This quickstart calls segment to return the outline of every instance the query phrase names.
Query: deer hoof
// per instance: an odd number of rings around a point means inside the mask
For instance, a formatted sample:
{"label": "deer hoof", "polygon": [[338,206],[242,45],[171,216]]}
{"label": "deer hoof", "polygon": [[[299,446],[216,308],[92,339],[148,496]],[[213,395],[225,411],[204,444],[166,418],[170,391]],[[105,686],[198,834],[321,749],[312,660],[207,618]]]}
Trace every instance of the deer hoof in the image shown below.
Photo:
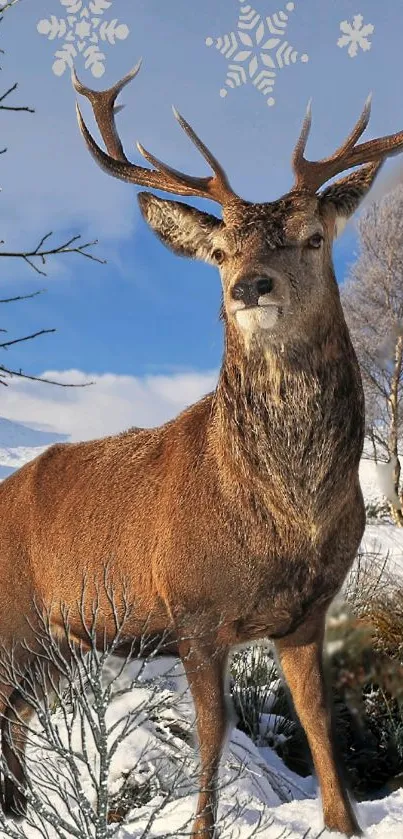
{"label": "deer hoof", "polygon": [[362,831],[354,815],[345,814],[329,815],[325,817],[325,826],[328,830],[341,833],[348,837],[358,837],[362,836]]}

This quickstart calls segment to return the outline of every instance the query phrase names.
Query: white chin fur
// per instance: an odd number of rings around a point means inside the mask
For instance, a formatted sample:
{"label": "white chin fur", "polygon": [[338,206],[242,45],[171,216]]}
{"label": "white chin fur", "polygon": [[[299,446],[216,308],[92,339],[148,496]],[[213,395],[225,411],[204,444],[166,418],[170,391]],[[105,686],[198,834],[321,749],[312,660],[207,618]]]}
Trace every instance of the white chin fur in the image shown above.
{"label": "white chin fur", "polygon": [[277,321],[278,317],[278,310],[276,306],[260,306],[254,308],[238,310],[235,315],[239,326],[246,333],[251,333],[260,330],[269,330],[273,328]]}

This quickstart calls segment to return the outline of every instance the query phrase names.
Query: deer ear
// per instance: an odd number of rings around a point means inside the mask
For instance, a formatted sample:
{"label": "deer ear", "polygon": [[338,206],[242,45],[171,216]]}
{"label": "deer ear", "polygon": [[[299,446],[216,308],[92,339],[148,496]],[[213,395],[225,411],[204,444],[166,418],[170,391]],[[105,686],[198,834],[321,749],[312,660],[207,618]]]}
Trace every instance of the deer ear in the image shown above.
{"label": "deer ear", "polygon": [[184,203],[161,199],[150,193],[142,192],[137,196],[143,217],[165,245],[174,251],[178,255],[210,261],[213,247],[213,234],[223,226],[223,222],[214,216],[196,209]]}
{"label": "deer ear", "polygon": [[347,176],[335,182],[319,194],[320,205],[326,216],[333,215],[334,231],[335,239],[343,230],[349,219],[357,209],[359,205],[371,187],[382,165],[383,161],[378,162],[361,167]]}

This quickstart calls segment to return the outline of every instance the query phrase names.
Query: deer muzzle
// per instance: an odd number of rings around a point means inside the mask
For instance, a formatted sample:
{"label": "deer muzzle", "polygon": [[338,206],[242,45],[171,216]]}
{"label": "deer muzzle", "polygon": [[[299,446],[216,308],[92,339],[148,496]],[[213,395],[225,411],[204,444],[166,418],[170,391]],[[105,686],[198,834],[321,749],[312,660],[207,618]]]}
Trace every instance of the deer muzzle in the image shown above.
{"label": "deer muzzle", "polygon": [[246,277],[238,281],[231,290],[231,298],[234,303],[233,309],[238,310],[242,308],[249,308],[264,305],[273,305],[270,297],[273,291],[275,283],[274,278],[269,275],[259,275]]}

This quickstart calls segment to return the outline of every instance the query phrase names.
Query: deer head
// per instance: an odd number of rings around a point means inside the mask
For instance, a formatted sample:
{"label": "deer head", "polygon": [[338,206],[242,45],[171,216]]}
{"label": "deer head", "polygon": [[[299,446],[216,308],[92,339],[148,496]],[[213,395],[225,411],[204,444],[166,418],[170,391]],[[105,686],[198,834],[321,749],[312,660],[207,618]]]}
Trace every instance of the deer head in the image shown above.
{"label": "deer head", "polygon": [[[85,87],[73,73],[73,83],[77,91],[89,99],[108,153],[99,147],[89,132],[77,107],[79,125],[89,150],[99,165],[114,177],[133,183],[184,196],[197,196],[217,202],[222,208],[222,219],[183,203],[162,198],[141,191],[138,198],[143,216],[165,245],[180,255],[203,260],[219,268],[223,290],[223,311],[227,329],[239,336],[248,347],[278,346],[296,338],[310,337],[313,322],[332,316],[331,303],[339,300],[332,262],[332,243],[371,186],[385,158],[403,150],[403,132],[356,145],[369,122],[370,106],[369,98],[356,125],[346,140],[331,157],[315,162],[307,160],[304,155],[311,124],[311,113],[308,109],[292,159],[295,181],[292,190],[278,200],[266,203],[253,203],[243,200],[234,192],[222,167],[186,121],[174,110],[175,117],[209,164],[214,174],[209,177],[193,177],[178,171],[163,163],[137,143],[139,151],[154,168],[148,169],[133,164],[126,157],[116,129],[114,116],[120,108],[114,105],[120,90],[139,72],[139,64],[125,78],[106,91],[97,92]],[[357,166],[355,171],[319,191],[335,175]]]}

